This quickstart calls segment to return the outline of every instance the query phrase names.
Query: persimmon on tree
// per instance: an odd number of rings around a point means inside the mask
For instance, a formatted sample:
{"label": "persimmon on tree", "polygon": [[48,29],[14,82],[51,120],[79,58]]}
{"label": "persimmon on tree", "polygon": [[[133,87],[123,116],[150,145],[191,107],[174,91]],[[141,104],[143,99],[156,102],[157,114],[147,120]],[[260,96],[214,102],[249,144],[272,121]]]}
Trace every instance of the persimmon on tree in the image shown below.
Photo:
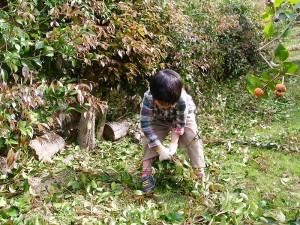
{"label": "persimmon on tree", "polygon": [[[257,96],[256,88],[262,89],[264,93],[261,97],[268,97],[268,92],[273,92],[278,97],[282,97],[286,89],[284,82],[284,77],[294,76],[299,70],[298,64],[288,61],[289,51],[284,46],[283,42],[284,38],[288,37],[294,27],[299,24],[300,10],[300,0],[275,0],[277,1],[269,0],[265,0],[266,6],[265,10],[262,14],[262,17],[265,22],[264,31],[265,41],[261,47],[256,50],[267,65],[269,69],[258,75],[252,74],[248,75],[248,80],[250,84],[248,87],[249,92]],[[266,55],[267,51],[270,50],[270,46],[273,50],[271,55]]]}
{"label": "persimmon on tree", "polygon": [[261,97],[264,93],[264,91],[260,88],[255,88],[254,93],[257,97]]}

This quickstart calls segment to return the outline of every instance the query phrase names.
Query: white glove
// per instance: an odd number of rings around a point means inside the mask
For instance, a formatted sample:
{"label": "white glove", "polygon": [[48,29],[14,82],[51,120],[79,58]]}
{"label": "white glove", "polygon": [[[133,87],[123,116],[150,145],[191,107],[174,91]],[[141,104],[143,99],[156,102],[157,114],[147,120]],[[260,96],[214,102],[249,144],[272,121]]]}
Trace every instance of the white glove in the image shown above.
{"label": "white glove", "polygon": [[170,143],[169,147],[170,151],[170,153],[172,156],[177,152],[178,144],[176,143]]}
{"label": "white glove", "polygon": [[170,153],[170,149],[165,147],[162,145],[160,145],[156,150],[156,151],[159,155],[159,160],[161,161],[166,160],[170,160],[172,155]]}

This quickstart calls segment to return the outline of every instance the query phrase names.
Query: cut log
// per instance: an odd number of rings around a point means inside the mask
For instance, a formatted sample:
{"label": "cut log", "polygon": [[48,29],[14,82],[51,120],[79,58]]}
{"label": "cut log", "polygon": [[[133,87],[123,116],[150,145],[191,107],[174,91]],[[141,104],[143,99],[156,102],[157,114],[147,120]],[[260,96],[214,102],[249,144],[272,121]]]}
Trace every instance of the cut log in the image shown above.
{"label": "cut log", "polygon": [[49,132],[40,137],[37,137],[33,140],[31,140],[29,146],[34,149],[35,153],[38,157],[39,160],[43,162],[54,163],[53,159],[52,158],[57,152],[65,148],[65,141],[62,137],[58,135],[53,132]]}
{"label": "cut log", "polygon": [[112,122],[110,123],[106,123],[104,127],[103,137],[111,141],[115,141],[127,135],[129,127],[129,126],[128,122]]}

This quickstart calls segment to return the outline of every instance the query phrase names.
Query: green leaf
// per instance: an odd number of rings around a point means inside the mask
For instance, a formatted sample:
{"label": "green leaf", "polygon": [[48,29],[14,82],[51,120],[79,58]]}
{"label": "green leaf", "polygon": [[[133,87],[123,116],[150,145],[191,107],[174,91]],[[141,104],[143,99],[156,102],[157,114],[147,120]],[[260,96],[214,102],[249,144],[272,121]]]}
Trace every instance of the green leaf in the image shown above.
{"label": "green leaf", "polygon": [[274,223],[278,222],[275,218],[271,217],[266,217],[268,216],[264,217],[268,222],[269,223]]}
{"label": "green leaf", "polygon": [[90,184],[92,188],[93,186],[94,189],[97,188],[97,183],[94,181],[96,180],[92,180]]}
{"label": "green leaf", "polygon": [[270,21],[275,14],[275,10],[274,7],[267,7],[265,12],[263,12],[262,17],[265,21]]}
{"label": "green leaf", "polygon": [[262,222],[267,224],[268,222],[268,220],[267,219],[263,217],[259,217],[259,220]]}
{"label": "green leaf", "polygon": [[10,216],[10,217],[14,217],[18,216],[18,211],[17,207],[13,207],[9,208],[6,212],[6,214]]}
{"label": "green leaf", "polygon": [[21,64],[24,66],[26,66],[30,69],[32,70],[35,69],[31,62],[29,60],[25,59],[23,60],[21,60]]}
{"label": "green leaf", "polygon": [[249,203],[249,207],[250,207],[252,211],[257,211],[259,207],[258,206],[255,202],[251,202]]}
{"label": "green leaf", "polygon": [[4,138],[2,137],[0,137],[0,150],[4,145]]}
{"label": "green leaf", "polygon": [[177,221],[181,221],[185,218],[184,217],[182,214],[176,213],[171,213],[164,215],[159,218],[161,218],[170,223],[172,223]]}
{"label": "green leaf", "polygon": [[142,196],[143,194],[144,193],[140,190],[136,190],[134,193],[135,195]]}
{"label": "green leaf", "polygon": [[35,64],[41,67],[42,67],[42,62],[39,58],[35,58],[34,60],[33,58],[33,62],[35,62]]}
{"label": "green leaf", "polygon": [[282,12],[279,14],[279,19],[283,21],[284,20],[287,18],[286,14]]}
{"label": "green leaf", "polygon": [[19,217],[14,219],[13,221],[13,225],[18,225],[22,223],[24,219],[23,218],[22,216]]}
{"label": "green leaf", "polygon": [[256,88],[257,87],[262,87],[262,83],[260,79],[256,76],[252,74],[250,74],[249,76],[248,74],[248,78],[247,76],[249,82],[250,82],[252,86]]}
{"label": "green leaf", "polygon": [[255,87],[251,85],[252,86],[247,86],[247,88],[250,94],[254,94],[254,91],[256,87]]}
{"label": "green leaf", "polygon": [[264,20],[265,21],[270,21],[272,19],[273,15],[266,12],[265,11],[262,15],[262,17]]}
{"label": "green leaf", "polygon": [[23,184],[23,186],[24,190],[28,191],[30,187],[30,185],[28,179],[26,179]]}
{"label": "green leaf", "polygon": [[6,206],[7,203],[5,198],[1,197],[0,200],[0,207],[2,207]]}
{"label": "green leaf", "polygon": [[283,64],[283,68],[285,73],[294,74],[298,72],[299,70],[299,66],[297,64],[289,62],[284,62]]}
{"label": "green leaf", "polygon": [[1,73],[2,81],[6,83],[7,83],[8,79],[8,74],[6,70],[2,69],[1,68]]}
{"label": "green leaf", "polygon": [[282,35],[283,39],[284,38],[288,37],[291,33],[292,29],[292,27],[290,27],[285,30],[284,31]]}
{"label": "green leaf", "polygon": [[82,173],[80,175],[80,180],[85,184],[87,180],[87,175]]}
{"label": "green leaf", "polygon": [[230,193],[226,193],[226,195],[224,201],[222,202],[221,209],[223,212],[227,212],[229,209],[230,211],[231,205],[230,199],[231,201],[229,194]]}
{"label": "green leaf", "polygon": [[50,46],[46,46],[45,48],[44,46],[43,53],[44,54],[46,54],[44,55],[50,57],[54,56],[54,49]]}
{"label": "green leaf", "polygon": [[274,33],[274,29],[273,24],[274,23],[270,22],[266,24],[264,28],[264,33],[265,35],[268,39],[272,37]]}
{"label": "green leaf", "polygon": [[117,183],[113,182],[111,184],[111,189],[113,192],[116,188],[116,184]]}
{"label": "green leaf", "polygon": [[239,224],[236,218],[236,216],[233,216],[232,221],[234,225],[238,225]]}
{"label": "green leaf", "polygon": [[282,211],[278,211],[277,214],[277,219],[281,222],[285,222],[286,218]]}
{"label": "green leaf", "polygon": [[18,144],[18,141],[17,141],[13,139],[9,138],[10,139],[5,139],[5,144],[9,144],[14,145]]}
{"label": "green leaf", "polygon": [[192,190],[191,193],[194,197],[200,197],[200,193],[196,190]]}
{"label": "green leaf", "polygon": [[284,1],[285,0],[275,0],[275,4],[274,5],[275,7],[279,7]]}
{"label": "green leaf", "polygon": [[266,72],[264,72],[263,71],[262,76],[263,81],[267,83],[268,82],[273,78]]}
{"label": "green leaf", "polygon": [[296,17],[294,12],[290,10],[287,10],[285,13],[285,14],[287,17],[288,18],[291,20],[295,20]]}
{"label": "green leaf", "polygon": [[286,0],[286,2],[292,4],[296,4],[300,2],[299,0]]}
{"label": "green leaf", "polygon": [[35,48],[36,50],[40,49],[44,47],[44,41],[37,41],[35,44]]}
{"label": "green leaf", "polygon": [[226,218],[225,214],[224,216],[223,214],[221,221],[221,225],[227,225]]}
{"label": "green leaf", "polygon": [[26,128],[26,123],[27,125],[26,121],[21,121],[19,124],[19,129],[21,132],[22,135],[23,133],[24,137],[27,133]]}
{"label": "green leaf", "polygon": [[283,61],[284,61],[288,58],[289,54],[288,50],[286,50],[286,49],[281,43],[275,48],[274,52],[276,59],[277,59],[282,62]]}

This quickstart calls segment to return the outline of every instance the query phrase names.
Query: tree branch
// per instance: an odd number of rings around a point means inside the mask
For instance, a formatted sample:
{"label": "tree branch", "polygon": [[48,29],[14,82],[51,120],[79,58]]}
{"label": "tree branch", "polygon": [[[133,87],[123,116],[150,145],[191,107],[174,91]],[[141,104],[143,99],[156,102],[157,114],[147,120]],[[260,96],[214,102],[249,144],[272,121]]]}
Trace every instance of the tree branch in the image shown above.
{"label": "tree branch", "polygon": [[263,56],[261,52],[259,52],[259,54],[263,59],[269,66],[269,67],[273,68],[273,67],[269,61]]}
{"label": "tree branch", "polygon": [[285,29],[284,29],[282,33],[275,38],[264,45],[258,49],[257,50],[257,51],[261,51],[262,50],[268,46],[272,43],[280,39],[288,29],[292,26],[295,21],[293,19],[292,22],[291,20]]}

